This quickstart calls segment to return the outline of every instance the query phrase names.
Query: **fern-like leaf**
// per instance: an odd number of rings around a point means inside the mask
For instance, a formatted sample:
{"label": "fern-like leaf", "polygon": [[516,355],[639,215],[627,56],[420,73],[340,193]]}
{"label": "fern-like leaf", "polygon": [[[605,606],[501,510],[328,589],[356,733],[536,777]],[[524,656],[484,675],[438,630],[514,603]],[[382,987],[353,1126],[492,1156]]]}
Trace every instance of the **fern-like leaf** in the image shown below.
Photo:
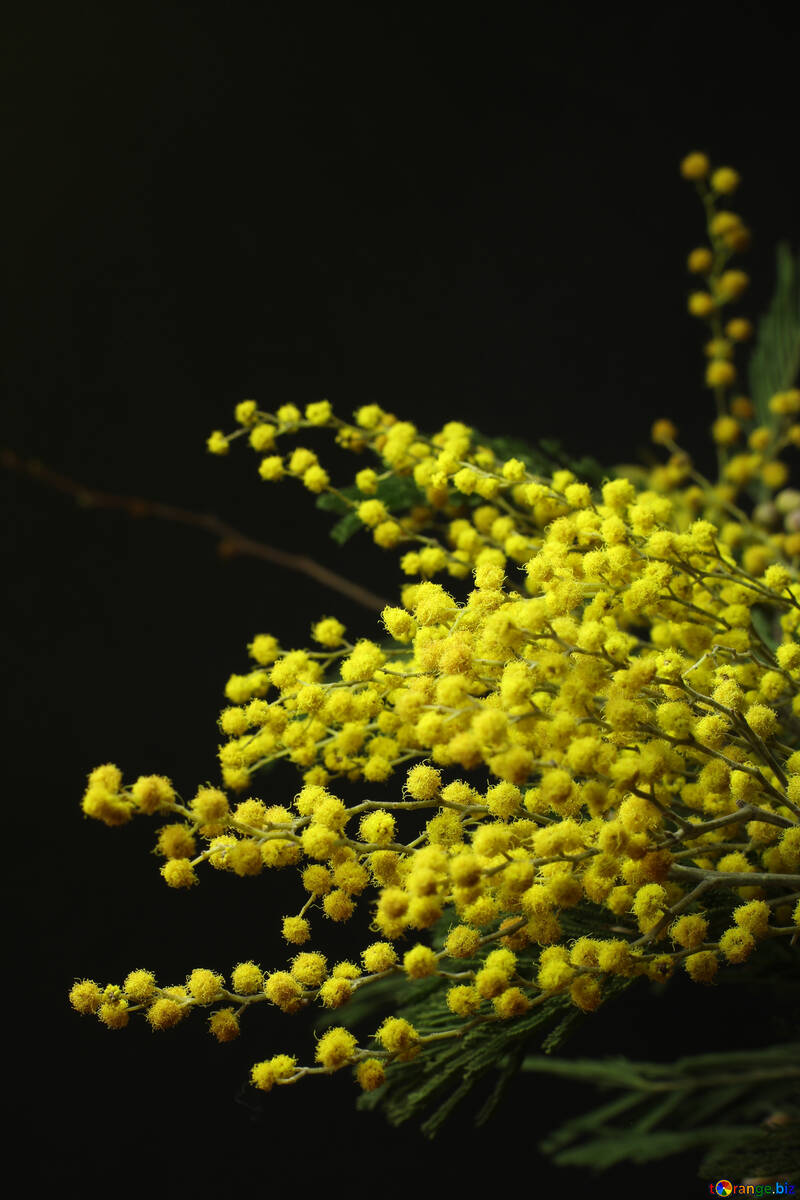
{"label": "fern-like leaf", "polygon": [[751,396],[759,423],[769,425],[775,420],[769,410],[769,400],[776,393],[794,386],[800,371],[800,261],[787,242],[777,246],[775,294],[768,310],[758,323],[757,338],[749,363],[749,380]]}

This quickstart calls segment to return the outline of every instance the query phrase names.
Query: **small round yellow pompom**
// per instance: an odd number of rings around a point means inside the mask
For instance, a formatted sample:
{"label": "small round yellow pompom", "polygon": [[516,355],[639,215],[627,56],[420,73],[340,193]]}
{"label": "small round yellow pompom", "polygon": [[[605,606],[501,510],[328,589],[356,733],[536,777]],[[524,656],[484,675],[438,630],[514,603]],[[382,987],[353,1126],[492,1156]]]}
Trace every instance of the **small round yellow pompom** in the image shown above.
{"label": "small round yellow pompom", "polygon": [[372,495],[377,491],[379,479],[377,474],[372,468],[365,468],[357,473],[355,479],[355,485],[362,494],[368,495]]}
{"label": "small round yellow pompom", "polygon": [[425,764],[419,764],[408,771],[406,783],[406,790],[411,797],[416,800],[430,800],[438,795],[442,780],[441,772]]}
{"label": "small round yellow pompom", "polygon": [[86,1015],[96,1013],[102,1002],[102,991],[93,980],[83,980],[75,984],[70,991],[69,996],[70,1003],[77,1012]]}
{"label": "small round yellow pompom", "polygon": [[123,990],[127,999],[134,1003],[146,1003],[152,999],[155,993],[156,982],[152,973],[141,969],[130,972],[124,981]]}
{"label": "small round yellow pompom", "polygon": [[111,1029],[125,1028],[129,1022],[130,1017],[127,1001],[123,998],[109,1002],[103,1002],[97,1010],[97,1015],[101,1022]]}
{"label": "small round yellow pompom", "polygon": [[329,617],[321,620],[312,627],[312,637],[321,645],[327,648],[335,648],[343,643],[346,628],[337,618]]}
{"label": "small round yellow pompom", "polygon": [[260,1090],[270,1091],[274,1085],[290,1078],[294,1073],[296,1065],[296,1059],[287,1055],[278,1055],[269,1060],[258,1063],[253,1066],[251,1072],[251,1083]]}
{"label": "small round yellow pompom", "polygon": [[723,273],[717,282],[717,289],[720,296],[727,300],[738,298],[747,288],[750,282],[747,274],[739,270],[730,270]]}
{"label": "small round yellow pompom", "polygon": [[312,493],[318,494],[327,489],[330,482],[329,474],[319,464],[315,464],[307,469],[303,474],[302,478],[303,484]]}
{"label": "small round yellow pompom", "polygon": [[718,418],[713,424],[712,429],[712,435],[715,441],[720,445],[731,445],[741,436],[741,427],[736,419],[731,416],[723,415]]}
{"label": "small round yellow pompom", "polygon": [[708,929],[708,921],[698,914],[691,914],[680,917],[671,927],[669,931],[670,936],[675,943],[685,948],[693,949],[699,946],[704,942]]}
{"label": "small round yellow pompom", "polygon": [[678,434],[678,430],[671,420],[663,418],[658,420],[652,425],[651,432],[651,439],[654,443],[659,444],[676,441]]}
{"label": "small round yellow pompom", "polygon": [[751,400],[745,396],[737,396],[732,399],[731,404],[731,414],[738,419],[747,421],[752,420],[755,414],[755,409]]}
{"label": "small round yellow pompom", "polygon": [[107,763],[94,768],[88,775],[88,787],[102,787],[115,794],[122,785],[122,773],[118,766],[111,763]]}
{"label": "small round yellow pompom", "polygon": [[92,785],[87,789],[82,800],[81,806],[84,813],[91,818],[99,820],[109,827],[115,827],[126,823],[131,820],[134,812],[134,806],[121,796],[115,794],[103,785]]}
{"label": "small round yellow pompom", "polygon": [[465,925],[460,925],[450,930],[445,941],[444,950],[449,956],[457,958],[469,958],[476,954],[480,945],[480,935],[478,931]]}
{"label": "small round yellow pompom", "polygon": [[680,172],[684,179],[695,181],[705,178],[710,170],[710,162],[707,156],[701,152],[692,152],[681,161],[680,168]]}
{"label": "small round yellow pompom", "polygon": [[376,498],[363,500],[359,503],[356,510],[358,518],[366,525],[373,528],[388,519],[388,511],[382,501]]}
{"label": "small round yellow pompom", "polygon": [[188,1010],[172,998],[164,996],[155,1001],[148,1010],[146,1016],[149,1023],[154,1030],[165,1030],[176,1026]]}
{"label": "small round yellow pompom", "polygon": [[221,1043],[228,1043],[236,1039],[241,1031],[234,1009],[229,1007],[212,1013],[209,1018],[209,1025],[210,1031],[217,1041]]}
{"label": "small round yellow pompom", "polygon": [[778,725],[777,713],[767,705],[756,704],[749,707],[745,713],[745,720],[755,734],[763,738],[768,738],[776,732]]}
{"label": "small round yellow pompom", "polygon": [[765,901],[754,900],[735,909],[733,913],[733,918],[736,925],[751,934],[756,938],[764,937],[768,929],[770,914],[770,907]]}
{"label": "small round yellow pompom", "polygon": [[226,455],[229,451],[229,443],[228,439],[222,431],[214,430],[208,438],[206,443],[208,451],[213,454],[221,456]]}
{"label": "small round yellow pompom", "polygon": [[713,298],[709,293],[703,292],[695,292],[690,295],[687,304],[688,310],[691,315],[703,318],[710,316],[715,310],[716,306]]}
{"label": "small round yellow pompom", "polygon": [[366,971],[372,974],[378,974],[391,969],[397,964],[398,958],[396,949],[388,942],[376,942],[366,947],[361,956]]}
{"label": "small round yellow pompom", "polygon": [[719,948],[721,952],[730,963],[736,964],[746,961],[756,944],[754,936],[746,929],[734,927],[724,932],[719,941]]}
{"label": "small round yellow pompom", "polygon": [[280,456],[268,456],[263,459],[259,466],[259,476],[266,481],[276,481],[282,478],[285,473],[283,461]]}
{"label": "small round yellow pompom", "polygon": [[261,969],[253,962],[238,963],[232,972],[231,979],[232,988],[237,994],[246,995],[254,995],[261,991],[263,984],[263,975]]}
{"label": "small round yellow pompom", "polygon": [[697,247],[691,251],[687,259],[687,268],[691,273],[700,274],[705,274],[709,272],[713,263],[713,252],[707,247]]}
{"label": "small round yellow pompom", "polygon": [[773,461],[765,463],[761,471],[761,477],[766,486],[773,491],[780,489],[788,482],[789,476],[789,470],[785,463],[778,461]]}
{"label": "small round yellow pompom", "polygon": [[198,882],[193,865],[187,858],[172,858],[162,866],[160,872],[168,886],[174,888],[188,888]]}
{"label": "small round yellow pompom", "polygon": [[772,440],[773,434],[771,430],[764,425],[753,430],[748,437],[748,445],[752,451],[761,452],[766,450]]}
{"label": "small round yellow pompom", "polygon": [[170,781],[166,777],[154,775],[150,776],[140,776],[135,782],[131,790],[132,797],[141,811],[147,814],[152,814],[160,810],[168,808],[175,800],[175,791]]}
{"label": "small round yellow pompom", "polygon": [[588,1012],[596,1010],[602,1002],[602,984],[592,976],[587,974],[580,974],[572,983],[569,990],[570,998],[575,1005],[583,1011]]}
{"label": "small round yellow pompom", "polygon": [[638,889],[634,898],[632,909],[638,921],[640,928],[644,934],[654,927],[662,918],[667,901],[665,889],[660,884],[646,884]]}
{"label": "small round yellow pompom", "polygon": [[515,458],[511,458],[504,463],[502,469],[502,474],[505,479],[514,482],[521,482],[526,478],[527,470],[524,462]]}
{"label": "small round yellow pompom", "polygon": [[495,1012],[499,1018],[506,1020],[524,1015],[530,1008],[530,1001],[521,988],[514,986],[507,989],[493,999],[492,1004]]}
{"label": "small round yellow pompom", "polygon": [[753,326],[751,322],[744,318],[733,318],[726,324],[725,329],[726,336],[737,342],[741,342],[749,340],[753,334]]}
{"label": "small round yellow pompom", "polygon": [[711,387],[729,386],[736,381],[736,370],[733,364],[729,362],[721,360],[716,360],[708,364],[705,377],[707,385]]}
{"label": "small round yellow pompom", "polygon": [[349,1001],[352,995],[352,987],[350,981],[344,978],[332,977],[321,984],[318,991],[318,998],[324,1007],[331,1009],[340,1007]]}
{"label": "small round yellow pompom", "polygon": [[309,987],[318,987],[328,973],[325,956],[318,952],[304,952],[296,956],[292,965],[291,974],[299,983]]}
{"label": "small round yellow pompom", "polygon": [[390,843],[395,839],[396,823],[394,816],[386,810],[379,809],[363,816],[359,828],[361,836],[366,844],[376,844],[380,845]]}
{"label": "small round yellow pompom", "polygon": [[390,1017],[385,1020],[375,1036],[378,1041],[388,1052],[400,1061],[410,1061],[419,1051],[419,1037],[413,1025],[403,1018]]}
{"label": "small round yellow pompom", "polygon": [[309,940],[311,931],[309,923],[305,918],[298,916],[288,916],[283,919],[282,928],[283,937],[288,942],[292,944],[303,944]]}
{"label": "small round yellow pompom", "polygon": [[352,1060],[357,1047],[357,1042],[355,1036],[343,1027],[335,1027],[324,1034],[317,1045],[315,1059],[321,1066],[330,1071],[338,1070]]}
{"label": "small round yellow pompom", "polygon": [[275,443],[275,437],[274,426],[266,421],[255,426],[251,431],[249,437],[250,446],[259,453],[263,453],[273,448]]}
{"label": "small round yellow pompom", "polygon": [[203,825],[217,825],[223,822],[229,815],[228,801],[224,792],[217,788],[201,787],[190,803],[190,808],[196,821]]}
{"label": "small round yellow pompom", "polygon": [[257,417],[257,402],[253,399],[245,399],[235,406],[235,418],[238,423],[244,426],[252,424]]}
{"label": "small round yellow pompom", "polygon": [[302,1003],[302,986],[286,971],[274,971],[267,976],[264,983],[264,993],[269,1001],[285,1012],[289,1013],[298,1011]]}
{"label": "small round yellow pompom", "polygon": [[417,624],[413,616],[403,608],[390,606],[386,606],[381,613],[382,620],[389,634],[396,640],[402,642],[410,641],[417,629]]}
{"label": "small round yellow pompom", "polygon": [[[795,826],[784,831],[781,837],[779,847],[782,860],[791,871],[797,870],[800,865],[800,827]],[[800,775],[790,776],[788,790],[789,799],[796,803],[800,800]]]}
{"label": "small round yellow pompom", "polygon": [[385,1080],[385,1071],[382,1063],[377,1058],[370,1058],[362,1061],[356,1069],[356,1079],[363,1091],[372,1091],[382,1085]]}
{"label": "small round yellow pompom", "polygon": [[684,967],[692,980],[699,983],[711,983],[716,975],[719,967],[719,963],[716,954],[712,951],[707,950],[697,952],[687,957],[684,961]]}
{"label": "small round yellow pompom", "polygon": [[323,910],[328,918],[336,922],[343,922],[348,920],[355,910],[355,903],[343,889],[335,889],[325,896],[323,902]]}
{"label": "small round yellow pompom", "polygon": [[403,966],[406,973],[411,979],[421,979],[436,973],[438,962],[435,952],[431,948],[424,945],[418,944],[405,953],[403,960]]}
{"label": "small round yellow pompom", "polygon": [[768,402],[768,406],[771,412],[776,415],[789,415],[800,412],[800,389],[794,388],[784,392],[778,392],[773,395]]}
{"label": "small round yellow pompom", "polygon": [[720,194],[731,194],[736,190],[740,183],[740,175],[733,168],[727,167],[722,167],[715,170],[711,177],[711,185],[714,191]]}
{"label": "small round yellow pompom", "polygon": [[218,975],[207,969],[199,968],[193,971],[189,977],[188,988],[191,995],[198,1003],[206,1004],[212,1002],[217,996],[224,983],[222,976]]}
{"label": "small round yellow pompom", "polygon": [[331,403],[327,400],[323,400],[318,402],[307,404],[305,411],[305,418],[310,424],[320,426],[324,425],[330,420],[332,413],[332,408]]}

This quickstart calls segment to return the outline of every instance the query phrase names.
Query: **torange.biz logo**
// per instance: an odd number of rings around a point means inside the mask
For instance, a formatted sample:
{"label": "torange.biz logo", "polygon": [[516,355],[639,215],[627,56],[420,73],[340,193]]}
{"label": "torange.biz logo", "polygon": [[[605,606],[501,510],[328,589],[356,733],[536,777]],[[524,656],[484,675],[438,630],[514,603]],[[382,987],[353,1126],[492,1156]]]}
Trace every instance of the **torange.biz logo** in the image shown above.
{"label": "torange.biz logo", "polygon": [[796,1187],[788,1181],[764,1184],[758,1183],[735,1184],[725,1178],[709,1184],[710,1194],[725,1197],[747,1195],[759,1197],[772,1196],[794,1196]]}

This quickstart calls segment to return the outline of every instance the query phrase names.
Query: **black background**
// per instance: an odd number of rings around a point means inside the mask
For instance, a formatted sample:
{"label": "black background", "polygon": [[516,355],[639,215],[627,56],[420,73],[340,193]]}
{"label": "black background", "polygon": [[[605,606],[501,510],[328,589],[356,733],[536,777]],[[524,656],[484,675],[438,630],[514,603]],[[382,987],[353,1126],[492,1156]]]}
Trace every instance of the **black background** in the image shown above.
{"label": "black background", "polygon": [[[772,294],[775,240],[797,237],[796,30],[774,4],[741,4],[699,19],[679,7],[588,13],[579,5],[404,8],[33,5],[3,39],[4,72],[11,97],[5,191],[10,274],[3,444],[89,486],[213,512],[273,546],[304,550],[390,597],[400,576],[395,561],[361,538],[338,550],[307,493],[261,484],[250,451],[212,459],[203,448],[211,428],[232,428],[232,406],[251,395],[266,409],[328,397],[341,414],[373,401],[428,430],[458,418],[496,435],[553,436],[608,463],[635,458],[655,417],[673,415],[689,445],[703,447],[710,416],[702,381],[701,333],[685,314],[685,253],[703,240],[701,206],[676,169],[683,154],[701,148],[745,177],[735,204],[756,235],[746,261],[754,280],[742,312],[758,315]],[[310,1061],[311,1034],[277,1014],[258,1014],[237,1045],[217,1047],[194,1021],[162,1038],[137,1023],[116,1034],[70,1012],[65,995],[75,976],[118,982],[138,964],[175,983],[197,964],[227,972],[241,958],[283,961],[275,917],[297,907],[293,885],[215,876],[187,895],[166,890],[152,856],[153,822],[112,830],[81,818],[79,802],[87,770],[111,759],[127,774],[166,772],[184,793],[216,774],[217,716],[227,675],[246,666],[245,643],[260,630],[302,647],[312,619],[335,612],[357,636],[374,630],[374,616],[343,597],[249,558],[222,562],[205,534],[75,503],[22,475],[3,472],[7,615],[0,630],[8,689],[5,870],[12,886],[6,922],[13,946],[7,1050],[22,1045],[12,1096],[37,1175],[56,1182],[204,1187],[381,1188],[390,1195],[442,1179],[466,1187],[487,1155],[499,1182],[526,1187],[593,1183],[588,1171],[555,1172],[532,1148],[559,1115],[591,1099],[548,1083],[523,1081],[478,1140],[464,1117],[433,1144],[354,1111],[349,1080],[315,1080],[262,1099],[245,1086],[250,1062],[287,1048]],[[661,997],[642,994],[621,1013],[599,1013],[574,1050],[658,1058],[727,1044],[718,995],[677,985]],[[608,1177],[623,1194],[704,1190],[690,1154],[653,1167],[625,1166]],[[756,1026],[735,1010],[729,1014],[739,1045],[757,1039]]]}

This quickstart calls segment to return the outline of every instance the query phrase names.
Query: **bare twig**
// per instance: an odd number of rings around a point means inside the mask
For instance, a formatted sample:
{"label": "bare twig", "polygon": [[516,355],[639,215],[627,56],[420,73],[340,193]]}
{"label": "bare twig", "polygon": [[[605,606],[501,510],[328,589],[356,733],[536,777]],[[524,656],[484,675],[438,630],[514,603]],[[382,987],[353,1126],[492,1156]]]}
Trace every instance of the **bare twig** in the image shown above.
{"label": "bare twig", "polygon": [[218,539],[218,552],[223,557],[242,555],[258,558],[288,570],[307,575],[324,586],[339,592],[365,608],[380,612],[389,602],[366,588],[351,581],[308,557],[269,546],[243,534],[213,514],[205,514],[135,496],[120,495],[97,490],[52,470],[37,460],[23,460],[11,450],[3,448],[0,452],[0,463],[4,468],[26,476],[73,497],[80,506],[121,510],[133,517],[152,517],[178,524],[191,526],[205,531]]}

